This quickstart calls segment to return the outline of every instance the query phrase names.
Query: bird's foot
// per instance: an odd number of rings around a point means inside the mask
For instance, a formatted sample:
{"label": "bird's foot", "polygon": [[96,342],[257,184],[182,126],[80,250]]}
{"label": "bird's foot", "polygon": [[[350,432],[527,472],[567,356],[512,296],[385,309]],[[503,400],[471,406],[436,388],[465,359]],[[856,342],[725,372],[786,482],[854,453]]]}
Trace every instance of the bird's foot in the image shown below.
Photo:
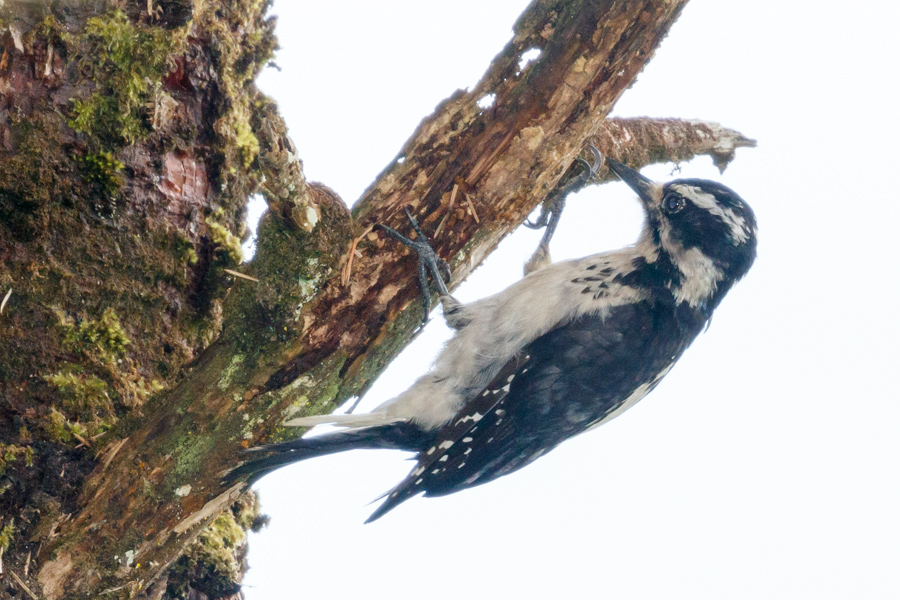
{"label": "bird's foot", "polygon": [[546,228],[540,245],[548,247],[557,226],[565,205],[566,198],[569,194],[582,188],[596,174],[603,162],[602,154],[592,144],[587,147],[592,152],[594,159],[592,164],[579,157],[574,161],[583,167],[583,172],[563,186],[557,189],[555,193],[543,203],[539,217],[535,222],[525,221],[525,226],[533,229]]}
{"label": "bird's foot", "polygon": [[455,302],[452,298],[446,285],[450,280],[451,272],[448,264],[436,254],[425,235],[420,229],[416,220],[408,210],[404,209],[412,227],[417,235],[415,240],[405,237],[394,229],[385,225],[378,225],[387,235],[415,251],[418,256],[418,280],[422,295],[422,303],[424,312],[423,325],[427,322],[431,307],[430,292],[428,284],[428,272],[430,272],[441,299],[447,298]]}

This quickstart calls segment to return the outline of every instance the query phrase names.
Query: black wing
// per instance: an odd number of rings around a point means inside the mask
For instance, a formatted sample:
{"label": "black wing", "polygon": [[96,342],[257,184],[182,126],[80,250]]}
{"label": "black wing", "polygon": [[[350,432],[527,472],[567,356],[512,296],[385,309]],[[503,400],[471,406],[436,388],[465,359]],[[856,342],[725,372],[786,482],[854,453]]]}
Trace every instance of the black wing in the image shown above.
{"label": "black wing", "polygon": [[535,340],[514,357],[484,391],[466,405],[466,410],[439,432],[435,446],[419,456],[419,463],[410,475],[388,494],[388,498],[368,520],[374,520],[401,502],[423,491],[427,497],[444,495],[487,482],[521,468],[551,450],[563,441],[603,421],[618,408],[639,388],[648,391],[659,382],[659,375],[677,359],[699,330],[694,324],[687,332],[668,307],[642,302],[613,308],[605,317],[586,315]]}

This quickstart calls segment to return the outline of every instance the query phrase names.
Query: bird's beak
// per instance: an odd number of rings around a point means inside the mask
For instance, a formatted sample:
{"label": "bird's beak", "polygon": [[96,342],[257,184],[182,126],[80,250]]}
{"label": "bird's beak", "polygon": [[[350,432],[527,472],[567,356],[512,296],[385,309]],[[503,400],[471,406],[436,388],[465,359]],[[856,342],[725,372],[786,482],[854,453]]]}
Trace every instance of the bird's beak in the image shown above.
{"label": "bird's beak", "polygon": [[660,186],[651,180],[645,177],[635,170],[618,161],[607,157],[605,161],[609,168],[614,173],[633,190],[636,192],[644,204],[648,209],[658,204],[660,200]]}

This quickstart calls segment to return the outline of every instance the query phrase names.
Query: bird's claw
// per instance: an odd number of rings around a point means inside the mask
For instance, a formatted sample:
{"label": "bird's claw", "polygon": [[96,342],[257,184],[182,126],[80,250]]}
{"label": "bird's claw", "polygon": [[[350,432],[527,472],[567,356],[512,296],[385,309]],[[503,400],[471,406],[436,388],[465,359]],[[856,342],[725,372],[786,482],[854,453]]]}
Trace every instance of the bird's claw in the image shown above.
{"label": "bird's claw", "polygon": [[423,326],[427,323],[431,307],[430,290],[428,284],[428,273],[430,273],[440,296],[449,296],[449,291],[446,284],[451,278],[451,271],[449,265],[435,253],[429,242],[427,237],[421,230],[416,220],[408,209],[404,209],[413,230],[418,234],[415,240],[408,238],[392,228],[385,225],[376,226],[392,238],[415,251],[418,256],[418,280],[422,295],[422,301],[424,313],[423,318]]}
{"label": "bird's claw", "polygon": [[551,210],[547,203],[541,206],[541,211],[536,221],[527,220],[522,224],[529,229],[539,229],[547,226],[549,219]]}
{"label": "bird's claw", "polygon": [[541,211],[536,221],[525,221],[524,226],[533,229],[546,228],[542,241],[542,245],[548,245],[555,231],[565,205],[566,198],[569,194],[582,188],[596,174],[603,162],[603,156],[595,146],[589,144],[588,148],[593,156],[593,162],[589,163],[580,157],[575,160],[584,168],[582,173],[557,190],[557,192],[542,205]]}

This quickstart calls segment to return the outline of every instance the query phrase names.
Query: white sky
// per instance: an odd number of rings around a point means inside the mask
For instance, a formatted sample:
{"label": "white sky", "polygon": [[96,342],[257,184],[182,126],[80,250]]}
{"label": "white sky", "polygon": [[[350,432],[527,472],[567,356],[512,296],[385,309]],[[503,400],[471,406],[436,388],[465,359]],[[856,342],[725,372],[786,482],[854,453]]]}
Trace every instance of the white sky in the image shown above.
{"label": "white sky", "polygon": [[[410,500],[374,524],[362,525],[376,505],[366,505],[405,476],[412,465],[401,452],[356,452],[313,460],[276,472],[257,485],[272,525],[251,539],[247,600],[298,598],[588,598],[620,599],[899,598],[900,594],[900,398],[895,386],[900,330],[896,245],[900,197],[893,179],[900,156],[896,27],[900,3],[691,1],[654,58],[616,107],[615,115],[698,118],[720,122],[759,140],[759,148],[743,150],[722,177],[705,157],[683,166],[680,175],[714,178],[737,190],[755,208],[761,232],[758,263],[719,308],[709,332],[701,336],[657,390],[620,419],[565,444],[521,472],[446,498]],[[266,70],[260,86],[278,100],[310,179],[324,181],[351,203],[395,155],[418,122],[455,89],[473,85],[506,41],[527,0],[279,2],[280,71]],[[556,260],[617,248],[635,241],[641,212],[624,184],[594,187],[570,202],[551,248]],[[364,401],[363,410],[397,394],[425,371],[448,333],[438,310],[430,326],[384,374]],[[541,232],[519,231],[456,293],[463,302],[488,295],[517,279]],[[671,166],[644,169],[647,176],[670,179]]]}

